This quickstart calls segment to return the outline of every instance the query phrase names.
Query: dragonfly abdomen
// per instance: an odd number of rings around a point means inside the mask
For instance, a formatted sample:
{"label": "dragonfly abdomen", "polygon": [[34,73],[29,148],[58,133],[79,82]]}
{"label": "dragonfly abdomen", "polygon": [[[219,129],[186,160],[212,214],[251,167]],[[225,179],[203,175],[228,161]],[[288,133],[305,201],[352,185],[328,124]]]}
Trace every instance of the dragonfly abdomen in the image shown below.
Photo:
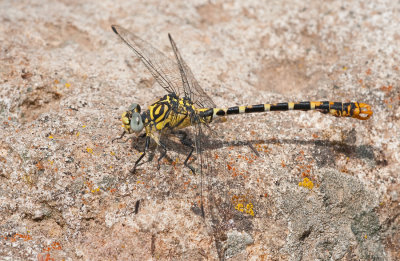
{"label": "dragonfly abdomen", "polygon": [[349,117],[356,118],[362,120],[366,120],[372,115],[372,111],[369,105],[362,103],[354,102],[344,103],[340,102],[320,101],[307,101],[303,102],[290,102],[284,103],[262,104],[243,106],[237,106],[226,108],[216,108],[210,109],[204,112],[204,116],[208,117],[212,113],[213,118],[216,117],[224,117],[224,116],[240,114],[261,112],[276,111],[301,110],[302,111],[315,110],[319,111],[323,113],[328,113],[335,116],[340,117]]}

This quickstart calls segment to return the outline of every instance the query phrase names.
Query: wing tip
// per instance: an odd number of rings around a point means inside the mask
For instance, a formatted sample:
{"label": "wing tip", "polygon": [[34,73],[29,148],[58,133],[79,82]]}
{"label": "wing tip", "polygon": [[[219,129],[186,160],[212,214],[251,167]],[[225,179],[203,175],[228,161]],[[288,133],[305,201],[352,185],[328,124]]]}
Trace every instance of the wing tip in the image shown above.
{"label": "wing tip", "polygon": [[111,27],[114,32],[114,33],[119,34],[116,27],[118,26],[116,25],[111,25]]}

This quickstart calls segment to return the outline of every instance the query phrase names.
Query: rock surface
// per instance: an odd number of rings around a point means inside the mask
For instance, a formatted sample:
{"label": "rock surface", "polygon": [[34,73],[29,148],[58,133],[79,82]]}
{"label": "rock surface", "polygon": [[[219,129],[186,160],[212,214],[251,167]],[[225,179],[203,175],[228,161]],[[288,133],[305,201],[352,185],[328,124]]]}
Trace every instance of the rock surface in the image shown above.
{"label": "rock surface", "polygon": [[[356,1],[278,1],[266,3],[262,1],[193,1],[189,3],[174,1],[0,1],[0,259],[5,260],[249,260],[400,260],[400,209],[399,205],[400,179],[400,63],[399,2],[378,0],[367,3]],[[129,172],[143,147],[143,141],[134,139],[125,143],[110,142],[122,132],[120,116],[133,101],[145,108],[165,93],[139,61],[111,30],[111,24],[118,24],[130,30],[172,57],[167,34],[171,33],[182,55],[205,90],[219,107],[272,102],[311,100],[358,101],[370,104],[375,114],[367,121],[332,117],[315,112],[284,112],[230,117],[227,122],[212,125],[206,133],[213,140],[201,155],[195,155],[193,164],[199,171],[199,158],[207,161],[202,175],[192,173],[182,164],[189,151],[172,140],[167,158],[157,170],[158,149],[153,152],[154,160],[139,167],[135,176]],[[200,201],[204,204],[205,217],[201,216]]]}

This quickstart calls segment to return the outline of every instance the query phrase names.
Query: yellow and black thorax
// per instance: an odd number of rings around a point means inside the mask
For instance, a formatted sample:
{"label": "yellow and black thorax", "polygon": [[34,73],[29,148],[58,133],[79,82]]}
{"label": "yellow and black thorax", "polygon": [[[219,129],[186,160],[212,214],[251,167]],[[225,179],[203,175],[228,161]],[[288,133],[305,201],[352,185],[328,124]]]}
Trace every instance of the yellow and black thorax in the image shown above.
{"label": "yellow and black thorax", "polygon": [[142,119],[147,132],[172,130],[181,129],[193,125],[199,118],[198,112],[207,109],[196,109],[192,101],[188,98],[184,97],[180,99],[175,93],[170,93],[165,96],[154,103],[150,105],[146,111],[142,113]]}

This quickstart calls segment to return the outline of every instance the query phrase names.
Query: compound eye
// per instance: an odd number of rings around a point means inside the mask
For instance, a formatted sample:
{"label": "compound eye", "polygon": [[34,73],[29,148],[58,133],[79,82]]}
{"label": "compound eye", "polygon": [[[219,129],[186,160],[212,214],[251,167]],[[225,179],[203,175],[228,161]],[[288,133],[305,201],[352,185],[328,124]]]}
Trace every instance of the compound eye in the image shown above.
{"label": "compound eye", "polygon": [[128,110],[132,112],[140,113],[141,111],[140,105],[136,103],[134,103],[130,105]]}
{"label": "compound eye", "polygon": [[131,118],[130,126],[132,130],[136,132],[140,132],[144,127],[144,125],[140,114],[135,112],[134,112]]}

